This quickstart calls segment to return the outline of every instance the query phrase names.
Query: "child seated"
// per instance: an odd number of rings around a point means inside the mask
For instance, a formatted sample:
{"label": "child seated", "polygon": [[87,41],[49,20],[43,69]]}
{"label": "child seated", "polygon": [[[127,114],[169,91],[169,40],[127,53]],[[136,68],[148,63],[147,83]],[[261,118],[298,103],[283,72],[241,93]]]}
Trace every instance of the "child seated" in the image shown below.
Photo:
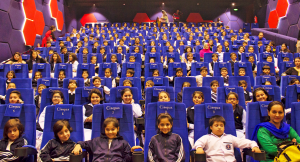
{"label": "child seated", "polygon": [[[194,106],[191,106],[187,108],[187,113],[186,111],[187,117],[187,123],[188,121],[187,126],[189,131],[188,136],[190,144],[193,148],[194,144]],[[194,105],[198,105],[204,102],[204,94],[200,91],[195,91],[192,96],[193,97],[193,101]]]}
{"label": "child seated", "polygon": [[267,65],[263,66],[262,71],[263,72],[259,75],[262,76],[266,76],[264,75],[271,76],[276,76],[272,73],[270,73],[270,66]]}
{"label": "child seated", "polygon": [[252,67],[253,74],[256,74],[253,76],[256,76],[257,68],[257,67],[254,61],[255,61],[255,60],[254,56],[249,56],[248,61],[251,63]]}
{"label": "child seated", "polygon": [[160,93],[159,91],[158,98],[158,102],[169,102],[170,100],[170,94],[169,93],[165,91],[161,91]]}
{"label": "child seated", "polygon": [[283,60],[283,62],[286,62],[291,60],[287,57],[284,57]]}
{"label": "child seated", "polygon": [[235,60],[237,59],[237,57],[236,53],[232,52],[230,55],[231,60],[227,61],[231,64],[232,74],[233,76],[234,74],[234,64],[239,61]]}
{"label": "child seated", "polygon": [[50,161],[59,160],[60,157],[66,157],[68,158],[74,148],[76,143],[70,139],[70,134],[73,130],[68,121],[66,120],[59,120],[54,124],[53,129],[53,130],[55,138],[48,141],[46,145],[42,148],[40,155],[40,157],[41,161],[46,162]]}
{"label": "child seated", "polygon": [[193,54],[191,53],[187,53],[187,61],[184,57],[184,61],[186,64],[186,69],[188,73],[188,77],[190,75],[191,71],[191,66],[193,62],[197,62],[194,60],[193,59]]}
{"label": "child seated", "polygon": [[[173,161],[184,162],[185,160],[185,154],[183,145],[181,137],[177,134],[172,133],[173,119],[168,113],[161,113],[157,118],[157,126],[159,130],[159,133],[151,138],[149,145],[148,154],[148,160],[151,161]],[[172,146],[174,147],[169,147]]]}
{"label": "child seated", "polygon": [[155,63],[155,59],[154,58],[150,58],[149,63]]}
{"label": "child seated", "polygon": [[207,135],[205,135],[198,139],[195,144],[193,148],[194,149],[196,149],[196,154],[202,154],[206,153],[207,162],[208,161],[237,161],[235,160],[234,151],[234,147],[237,147],[242,149],[244,148],[248,148],[248,147],[252,148],[252,152],[256,152],[259,153],[261,152],[256,142],[255,141],[251,141],[247,139],[241,139],[232,135],[224,133],[225,124],[226,124],[225,120],[222,116],[216,115],[209,120],[209,123],[210,129],[212,133]]}
{"label": "child seated", "polygon": [[135,71],[132,69],[127,69],[126,73],[126,77],[134,77]]}
{"label": "child seated", "polygon": [[84,48],[82,54],[83,52],[82,58],[83,56],[83,63],[87,63],[87,60],[88,48]]}
{"label": "child seated", "polygon": [[275,71],[277,74],[279,71],[278,65],[277,61],[278,63],[277,58],[276,59],[275,57],[273,62],[273,57],[269,55],[270,56],[267,56],[266,60],[267,62],[271,62],[274,63]]}
{"label": "child seated", "polygon": [[211,89],[211,93],[212,103],[216,103],[217,101],[217,89],[219,86],[219,82],[217,80],[213,80],[210,84]]}
{"label": "child seated", "polygon": [[264,85],[271,85],[273,84],[269,81],[265,81]]}
{"label": "child seated", "polygon": [[42,78],[42,73],[40,71],[36,71],[34,77],[34,79],[32,79],[32,85],[33,89],[36,89],[37,87],[37,83],[38,79]]}
{"label": "child seated", "polygon": [[116,63],[117,65],[117,73],[120,77],[121,71],[121,69],[120,64],[117,58],[117,55],[113,54],[111,56],[111,63]]}
{"label": "child seated", "polygon": [[245,80],[241,80],[238,82],[238,86],[243,88],[244,90],[244,95],[246,104],[247,106],[247,103],[252,101],[252,99],[251,99],[253,95],[252,92],[250,92],[246,90],[248,86],[248,84]]}
{"label": "child seated", "polygon": [[132,82],[129,80],[124,80],[123,82],[123,86],[127,86],[132,87]]}
{"label": "child seated", "polygon": [[12,104],[23,104],[24,103],[21,97],[21,93],[19,91],[15,90],[14,90],[12,91],[11,92],[9,98],[9,103]]}
{"label": "child seated", "polygon": [[38,116],[40,109],[41,100],[42,90],[47,88],[44,84],[40,84],[38,87],[38,94],[34,97],[36,108],[36,115]]}
{"label": "child seated", "polygon": [[111,78],[112,82],[112,88],[116,87],[116,82],[114,77],[112,77],[112,72],[110,68],[106,68],[105,71],[105,78]]}
{"label": "child seated", "polygon": [[200,68],[200,75],[197,75],[196,77],[197,87],[202,87],[203,81],[203,77],[212,77],[210,75],[206,75],[208,74],[208,70],[207,67],[204,66]]}
{"label": "child seated", "polygon": [[28,144],[27,140],[24,138],[22,136],[24,132],[24,127],[18,118],[14,118],[7,121],[4,126],[3,138],[0,141],[0,161],[26,161],[25,159],[14,156],[15,149],[21,147]]}
{"label": "child seated", "polygon": [[68,89],[69,99],[69,104],[74,104],[75,100],[75,91],[77,87],[77,83],[76,80],[69,80],[68,88],[69,90]]}
{"label": "child seated", "polygon": [[224,80],[224,86],[229,86],[229,78],[228,71],[226,67],[222,67],[224,68],[221,68],[221,76]]}
{"label": "child seated", "polygon": [[110,90],[107,86],[101,85],[101,78],[97,76],[93,78],[93,83],[94,87],[98,88],[102,88],[105,94],[109,95],[110,94]]}
{"label": "child seated", "polygon": [[95,66],[95,75],[98,76],[99,66],[97,62],[97,56],[91,56],[90,60],[90,64],[94,64]]}
{"label": "child seated", "polygon": [[[15,83],[8,83],[7,86],[6,90],[11,89],[16,89],[16,87]],[[4,95],[0,95],[0,100],[2,100],[1,103],[5,104],[6,96],[7,95],[2,96]]]}
{"label": "child seated", "polygon": [[90,85],[90,79],[88,78],[89,76],[89,74],[87,70],[83,70],[82,73],[82,77],[84,80],[84,85],[85,87],[89,87]]}
{"label": "child seated", "polygon": [[129,62],[135,62],[135,60],[136,60],[134,56],[130,56],[129,58]]}
{"label": "child seated", "polygon": [[182,88],[181,93],[180,91],[177,95],[177,102],[182,102],[182,98],[183,88],[186,87],[191,87],[191,84],[189,82],[185,82],[182,84]]}
{"label": "child seated", "polygon": [[16,78],[14,71],[9,71],[6,75],[7,80],[6,81],[6,87],[8,83],[10,83],[12,78]]}
{"label": "child seated", "polygon": [[67,77],[65,75],[65,71],[63,70],[62,69],[59,73],[58,83],[60,88],[64,87],[63,86],[63,80]]}
{"label": "child seated", "polygon": [[239,76],[245,76],[246,74],[245,68],[239,68]]}
{"label": "child seated", "polygon": [[155,69],[152,74],[153,77],[159,77],[159,70],[157,69]]}
{"label": "child seated", "polygon": [[226,103],[231,104],[232,104],[234,115],[234,119],[235,123],[236,133],[238,138],[245,138],[246,120],[246,112],[243,107],[238,104],[239,102],[238,98],[238,94],[234,92],[230,92],[226,97]]}
{"label": "child seated", "polygon": [[116,161],[131,162],[132,160],[131,151],[132,153],[135,149],[142,148],[138,146],[133,146],[131,149],[129,143],[125,140],[124,140],[122,136],[119,135],[119,122],[116,118],[110,117],[109,117],[104,120],[103,124],[104,132],[100,137],[93,138],[92,140],[86,141],[80,141],[75,147],[72,152],[76,155],[79,155],[83,148],[93,153],[93,161],[96,161],[100,159],[107,159],[110,161]]}
{"label": "child seated", "polygon": [[212,54],[212,59],[213,61],[209,63],[209,67],[210,75],[213,76],[214,72],[214,64],[218,62],[219,61],[218,56],[218,54]]}
{"label": "child seated", "polygon": [[174,81],[176,77],[183,77],[183,69],[181,68],[177,68],[176,71],[175,76],[171,77],[169,77],[169,81],[172,82]]}

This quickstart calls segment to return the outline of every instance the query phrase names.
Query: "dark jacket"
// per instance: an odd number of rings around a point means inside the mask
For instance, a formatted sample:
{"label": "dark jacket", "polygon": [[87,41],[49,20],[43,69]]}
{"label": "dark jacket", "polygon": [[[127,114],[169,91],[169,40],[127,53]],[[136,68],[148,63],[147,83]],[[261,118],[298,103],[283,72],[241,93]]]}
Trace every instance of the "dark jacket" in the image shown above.
{"label": "dark jacket", "polygon": [[0,140],[0,151],[3,151],[8,152],[7,156],[1,156],[0,159],[1,160],[7,159],[5,160],[10,161],[16,161],[21,160],[17,157],[15,157],[13,156],[15,148],[23,147],[23,146],[28,144],[26,139],[22,138],[24,137],[20,137],[14,141],[11,145],[10,147],[10,151],[7,151],[6,148],[8,144],[8,140],[9,140],[8,138],[4,138]]}
{"label": "dark jacket", "polygon": [[185,154],[183,145],[181,137],[177,134],[175,134],[171,132],[167,134],[159,133],[151,138],[151,140],[149,144],[148,155],[148,159],[149,161],[162,162],[173,161],[171,162],[180,161],[185,161]]}
{"label": "dark jacket", "polygon": [[177,96],[177,102],[182,102],[182,91],[178,93]]}
{"label": "dark jacket", "polygon": [[246,93],[244,92],[245,101],[250,101],[251,99],[249,91],[246,90]]}
{"label": "dark jacket", "polygon": [[244,111],[243,107],[239,106],[241,105],[236,105],[236,107],[234,111],[235,128],[238,129],[243,129],[243,125],[242,121],[243,115],[243,109]]}
{"label": "dark jacket", "polygon": [[[33,66],[33,60],[30,59],[26,61],[26,64],[28,64],[28,70],[32,70]],[[47,63],[46,60],[45,60],[42,58],[37,57],[35,61],[37,62],[35,63]]]}
{"label": "dark jacket", "polygon": [[76,143],[74,142],[70,139],[67,141],[63,143],[61,143],[61,141],[57,139],[53,139],[49,141],[48,142],[42,149],[41,152],[40,157],[43,162],[52,162],[52,158],[57,158],[62,156],[65,157],[69,156],[72,151],[73,150]]}
{"label": "dark jacket", "polygon": [[[93,105],[91,104],[86,104],[85,106],[84,104],[84,109],[85,107],[86,111],[84,115],[87,117],[91,116],[93,113]],[[88,129],[92,129],[92,123],[90,122],[85,122],[84,124],[84,128]]]}
{"label": "dark jacket", "polygon": [[75,94],[73,94],[69,93],[69,104],[74,104],[75,100]]}
{"label": "dark jacket", "polygon": [[286,75],[294,75],[299,76],[298,73],[297,69],[296,71],[294,67],[291,67],[285,71]]}
{"label": "dark jacket", "polygon": [[194,109],[191,109],[195,106],[191,106],[187,108],[187,122],[190,124],[194,124]]}
{"label": "dark jacket", "polygon": [[115,162],[130,162],[132,161],[131,148],[129,144],[126,140],[124,140],[122,136],[118,136],[112,140],[110,149],[108,146],[109,138],[105,135],[103,134],[99,137],[93,138],[92,140],[86,141],[81,141],[77,143],[80,144],[82,148],[87,150],[89,153],[93,155],[93,157],[92,161],[95,162],[102,162],[106,161]]}
{"label": "dark jacket", "polygon": [[40,109],[39,99],[39,95],[37,95],[34,97],[36,108],[36,116],[38,116]]}

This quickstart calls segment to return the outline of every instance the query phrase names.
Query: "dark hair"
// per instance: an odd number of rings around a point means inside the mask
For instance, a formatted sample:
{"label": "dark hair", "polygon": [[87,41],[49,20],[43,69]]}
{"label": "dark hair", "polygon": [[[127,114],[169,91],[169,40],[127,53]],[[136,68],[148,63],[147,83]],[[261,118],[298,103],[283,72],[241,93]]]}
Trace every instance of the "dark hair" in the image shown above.
{"label": "dark hair", "polygon": [[151,80],[149,80],[145,83],[149,83],[152,87],[154,86],[154,82]]}
{"label": "dark hair", "polygon": [[213,80],[210,84],[210,87],[215,84],[218,84],[219,87],[219,82],[217,80]]}
{"label": "dark hair", "polygon": [[242,86],[242,84],[246,84],[244,85],[248,86],[247,82],[245,80],[241,80],[238,82],[238,86]]}
{"label": "dark hair", "polygon": [[8,132],[9,128],[16,127],[18,128],[19,132],[19,137],[22,136],[23,132],[24,134],[24,127],[18,118],[13,118],[15,119],[11,119],[6,122],[4,126],[3,136],[4,138],[8,138]]}
{"label": "dark hair", "polygon": [[123,87],[124,86],[124,82],[125,83],[127,82],[131,84],[132,87],[132,82],[131,81],[127,79],[128,80],[124,80],[123,83]]}
{"label": "dark hair", "polygon": [[53,25],[51,26],[50,26],[49,30],[51,30],[55,29],[55,26]]}
{"label": "dark hair", "polygon": [[213,126],[214,122],[221,122],[225,125],[224,126],[226,125],[226,121],[225,121],[224,117],[223,117],[219,115],[216,115],[212,117],[209,119],[209,125],[210,127]]}
{"label": "dark hair", "polygon": [[[278,105],[279,105],[283,108],[283,112],[284,112],[285,108],[283,104],[284,103],[282,103],[278,101],[271,101],[273,102],[269,103],[268,108],[268,112],[270,112],[273,106]],[[270,117],[268,116],[266,119],[266,121],[270,121]]]}
{"label": "dark hair", "polygon": [[238,101],[238,94],[234,92],[229,92],[226,97],[226,100],[228,100],[228,98],[230,95],[234,95]]}
{"label": "dark hair", "polygon": [[53,57],[55,56],[53,55],[57,55],[57,63],[62,63],[62,61],[60,55],[56,52],[55,52],[51,55],[50,62],[50,63],[54,63]]}
{"label": "dark hair", "polygon": [[77,81],[75,80],[69,80],[69,85],[71,83],[75,83],[77,85],[75,86],[79,86],[77,84]]}
{"label": "dark hair", "polygon": [[264,66],[263,66],[262,70],[266,69],[270,69],[270,66],[266,65]]}
{"label": "dark hair", "polygon": [[[30,60],[33,60],[32,54],[37,51],[33,50],[32,49],[30,56]],[[37,56],[36,58],[38,58]]]}
{"label": "dark hair", "polygon": [[59,138],[57,134],[62,130],[65,125],[67,128],[70,132],[70,134],[73,130],[72,127],[71,127],[69,122],[66,120],[59,120],[54,124],[53,129],[53,130],[55,137],[55,138],[59,140]]}
{"label": "dark hair", "polygon": [[6,78],[8,78],[8,74],[11,73],[13,74],[13,78],[16,78],[15,72],[13,71],[9,71],[8,73],[7,71]]}
{"label": "dark hair", "polygon": [[71,55],[72,59],[72,63],[74,63],[77,59],[78,61],[77,55],[74,53],[70,53],[69,56],[70,57]]}
{"label": "dark hair", "polygon": [[122,97],[125,93],[125,92],[129,91],[132,95],[132,92],[130,88],[126,88],[121,91],[121,95]]}
{"label": "dark hair", "polygon": [[183,82],[182,87],[182,91],[184,87],[183,88],[184,84],[188,84],[189,87],[191,87],[191,83],[189,82]]}
{"label": "dark hair", "polygon": [[257,102],[256,95],[257,91],[263,91],[267,96],[267,101],[272,101],[273,99],[272,98],[264,88],[260,87],[258,88],[256,88],[253,92],[253,102]]}
{"label": "dark hair", "polygon": [[202,100],[204,100],[204,96],[203,92],[199,91],[195,91],[192,95],[193,98],[196,94],[199,94],[202,98]]}
{"label": "dark hair", "polygon": [[15,60],[14,57],[15,55],[19,55],[21,58],[21,54],[19,52],[15,52],[10,60],[14,62],[16,62],[20,60]]}
{"label": "dark hair", "polygon": [[226,70],[228,73],[228,69],[226,67],[222,67],[220,71]]}
{"label": "dark hair", "polygon": [[204,70],[208,71],[206,70],[208,70],[207,67],[204,66],[200,68],[200,72],[202,72]]}
{"label": "dark hair", "polygon": [[14,90],[12,91],[11,91],[10,95],[13,93],[17,94],[20,99],[22,100],[21,94],[18,90]]}
{"label": "dark hair", "polygon": [[90,92],[88,98],[88,99],[91,103],[91,97],[93,93],[97,94],[100,98],[100,102],[102,99],[102,95],[99,89],[95,88],[93,88]]}
{"label": "dark hair", "polygon": [[299,83],[299,80],[295,78],[293,79],[289,82],[289,85],[293,85],[297,80]]}
{"label": "dark hair", "polygon": [[[113,126],[117,128],[119,128],[119,122],[116,118],[112,117],[109,117],[105,119],[103,123],[103,129],[105,129],[106,128],[108,124],[113,123]],[[119,133],[118,131],[117,136]]]}
{"label": "dark hair", "polygon": [[93,78],[93,82],[94,84],[95,80],[100,80],[101,83],[101,78],[97,76]]}
{"label": "dark hair", "polygon": [[52,93],[51,99],[52,97],[53,99],[53,97],[57,92],[61,97],[63,100],[64,98],[64,97],[63,93],[59,90],[54,90]]}
{"label": "dark hair", "polygon": [[183,73],[183,69],[181,68],[176,68],[176,73],[180,71],[181,72]]}
{"label": "dark hair", "polygon": [[163,113],[159,114],[159,116],[157,118],[157,124],[158,126],[162,119],[163,119],[167,118],[171,124],[172,126],[173,124],[173,119],[169,113]]}
{"label": "dark hair", "polygon": [[136,72],[132,69],[126,69],[128,70],[126,72],[130,73],[132,75],[136,74],[134,73]]}

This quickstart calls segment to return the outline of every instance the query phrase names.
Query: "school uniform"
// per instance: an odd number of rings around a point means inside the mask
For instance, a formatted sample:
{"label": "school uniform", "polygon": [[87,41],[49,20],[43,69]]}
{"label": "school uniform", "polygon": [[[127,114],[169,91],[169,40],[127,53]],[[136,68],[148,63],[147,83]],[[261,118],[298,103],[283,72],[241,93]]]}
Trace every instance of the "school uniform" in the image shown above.
{"label": "school uniform", "polygon": [[251,148],[258,147],[257,142],[246,139],[241,139],[232,135],[228,134],[224,134],[220,137],[212,133],[203,136],[197,140],[193,148],[194,149],[196,149],[202,147],[206,154],[206,161],[210,162],[221,161],[232,161],[230,162],[236,161],[234,154],[234,149],[235,147],[240,148]]}
{"label": "school uniform", "polygon": [[[93,114],[93,109],[94,105],[91,103],[83,105],[83,121],[87,120],[85,119],[87,118]],[[84,128],[87,129],[92,129],[92,122],[84,122]]]}
{"label": "school uniform", "polygon": [[185,154],[183,145],[181,137],[177,134],[170,132],[166,134],[159,132],[158,134],[152,137],[150,143],[149,142],[148,156],[148,160],[151,161],[166,161],[164,162],[171,161],[184,162],[185,160]]}
{"label": "school uniform", "polygon": [[243,133],[245,133],[246,123],[246,112],[242,106],[238,105],[236,105],[236,107],[234,111],[234,117],[236,132],[238,138],[244,138],[245,134]]}
{"label": "school uniform", "polygon": [[212,103],[216,103],[217,101],[217,93],[215,93],[212,91],[211,90],[211,95]]}
{"label": "school uniform", "polygon": [[193,62],[197,62],[194,60],[190,61],[192,62],[188,61],[187,60],[186,66],[186,70],[189,71],[191,70],[191,66]]}
{"label": "school uniform", "polygon": [[34,97],[36,108],[36,116],[38,116],[40,109],[41,99],[41,95],[37,95]]}
{"label": "school uniform", "polygon": [[182,91],[178,93],[177,94],[177,102],[182,102],[182,94],[183,96]]}
{"label": "school uniform", "polygon": [[252,71],[256,71],[256,64],[255,63],[251,63]]}
{"label": "school uniform", "polygon": [[58,84],[61,89],[63,86],[63,80],[65,79],[59,79],[58,77]]}
{"label": "school uniform", "polygon": [[219,52],[221,53],[217,52],[215,53],[218,54],[219,62],[223,62],[224,52]]}
{"label": "school uniform", "polygon": [[75,89],[73,92],[70,90],[68,90],[69,98],[69,104],[74,104],[75,100]]}
{"label": "school uniform", "polygon": [[244,91],[245,102],[246,101],[250,101],[252,96],[252,93],[246,90],[247,91]]}
{"label": "school uniform", "polygon": [[87,55],[89,54],[82,54],[83,62],[83,63],[87,63]]}
{"label": "school uniform", "polygon": [[92,53],[97,53],[97,47],[93,47],[92,49]]}
{"label": "school uniform", "polygon": [[224,86],[229,86],[229,75],[228,75],[224,77],[222,76],[221,76],[224,80]]}
{"label": "school uniform", "polygon": [[229,47],[225,47],[225,52],[229,52],[230,51]]}
{"label": "school uniform", "polygon": [[85,87],[89,87],[90,85],[90,79],[88,78],[86,79],[84,79],[84,85]]}
{"label": "school uniform", "polygon": [[22,137],[20,137],[15,140],[16,141],[10,141],[9,138],[4,138],[0,140],[0,161],[22,161],[26,159],[19,159],[19,157],[15,156],[14,157],[14,152],[16,148],[18,148],[23,147],[23,146],[28,144],[27,140]]}
{"label": "school uniform", "polygon": [[107,78],[111,78],[112,82],[112,88],[116,87],[116,82],[114,77],[110,76],[111,77],[104,77]]}
{"label": "school uniform", "polygon": [[188,133],[188,138],[191,146],[193,147],[194,145],[194,106],[191,106],[186,109],[187,119],[188,124],[189,122]]}
{"label": "school uniform", "polygon": [[227,61],[231,64],[232,74],[233,76],[234,74],[234,64],[239,61],[236,60],[234,61],[231,60]]}
{"label": "school uniform", "polygon": [[32,87],[35,88],[37,87],[37,80],[36,79],[32,79]]}
{"label": "school uniform", "polygon": [[73,150],[76,144],[75,142],[74,142],[70,139],[62,143],[61,142],[60,140],[55,138],[56,139],[52,139],[49,141],[47,143],[41,150],[41,152],[40,157],[41,161],[46,162],[52,162],[52,159],[62,157],[69,157],[69,156]]}
{"label": "school uniform", "polygon": [[99,87],[93,86],[97,88],[102,88],[104,93],[108,95],[110,94],[110,90],[107,86],[101,85]]}
{"label": "school uniform", "polygon": [[214,74],[214,64],[216,63],[218,63],[213,61],[209,63],[209,72],[210,74]]}
{"label": "school uniform", "polygon": [[99,137],[97,137],[92,139],[88,141],[81,141],[77,143],[81,145],[82,149],[86,149],[88,152],[92,152],[93,153],[93,157],[92,161],[95,162],[111,161],[112,162],[131,162],[132,160],[131,148],[129,144],[126,140],[123,139],[123,137],[118,135],[117,137],[113,139],[109,139],[105,134],[103,134]]}
{"label": "school uniform", "polygon": [[[197,75],[196,77],[195,75],[197,86],[198,87],[202,87],[203,81],[203,76],[201,75]],[[206,77],[212,77],[210,75],[206,75]]]}

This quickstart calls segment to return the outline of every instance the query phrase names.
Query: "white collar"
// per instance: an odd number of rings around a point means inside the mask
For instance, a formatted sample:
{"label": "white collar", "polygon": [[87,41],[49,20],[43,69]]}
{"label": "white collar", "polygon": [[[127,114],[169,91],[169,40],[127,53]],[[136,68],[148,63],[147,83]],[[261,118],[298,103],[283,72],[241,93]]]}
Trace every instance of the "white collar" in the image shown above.
{"label": "white collar", "polygon": [[75,93],[75,89],[73,92],[70,90],[68,90],[68,93],[72,95],[76,94]]}
{"label": "white collar", "polygon": [[226,134],[224,132],[221,137],[218,136],[211,132],[211,136],[212,135],[216,137],[221,138],[224,136],[226,136]]}

